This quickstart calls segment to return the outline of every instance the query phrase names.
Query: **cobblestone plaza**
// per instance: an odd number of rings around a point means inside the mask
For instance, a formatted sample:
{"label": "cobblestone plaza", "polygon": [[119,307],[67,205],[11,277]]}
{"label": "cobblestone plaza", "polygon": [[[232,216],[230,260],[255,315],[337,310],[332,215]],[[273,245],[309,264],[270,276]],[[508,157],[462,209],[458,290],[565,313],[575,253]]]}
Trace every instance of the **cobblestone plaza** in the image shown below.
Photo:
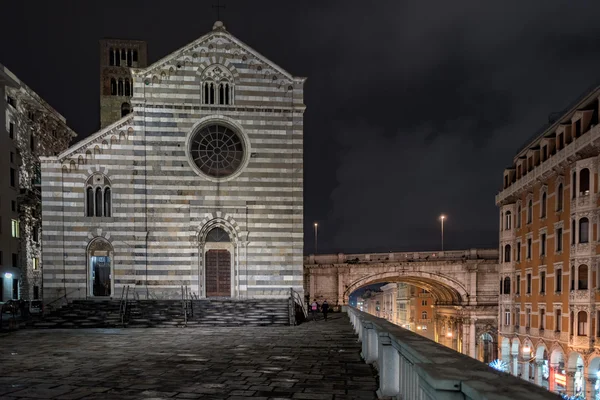
{"label": "cobblestone plaza", "polygon": [[202,398],[235,400],[250,397],[261,399],[302,399],[307,400],[374,399],[377,385],[374,370],[360,358],[360,345],[345,314],[334,314],[329,321],[310,322],[296,327],[241,328],[191,328],[131,329],[51,330],[26,330],[0,335],[3,344],[0,355],[3,362],[0,380],[0,398],[13,399],[29,398],[48,399],[191,399]]}

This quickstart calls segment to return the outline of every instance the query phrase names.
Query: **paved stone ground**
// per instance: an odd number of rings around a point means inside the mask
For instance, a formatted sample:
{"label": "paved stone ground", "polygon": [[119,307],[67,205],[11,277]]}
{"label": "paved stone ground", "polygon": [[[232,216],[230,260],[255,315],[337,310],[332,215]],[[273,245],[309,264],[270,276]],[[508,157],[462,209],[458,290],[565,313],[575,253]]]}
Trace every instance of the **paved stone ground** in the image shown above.
{"label": "paved stone ground", "polygon": [[377,384],[374,371],[360,359],[360,348],[346,314],[333,314],[328,321],[309,322],[296,327],[112,329],[66,330],[24,330],[0,335],[0,399],[40,398],[67,399],[217,399],[241,400],[245,398],[315,400],[375,399]]}

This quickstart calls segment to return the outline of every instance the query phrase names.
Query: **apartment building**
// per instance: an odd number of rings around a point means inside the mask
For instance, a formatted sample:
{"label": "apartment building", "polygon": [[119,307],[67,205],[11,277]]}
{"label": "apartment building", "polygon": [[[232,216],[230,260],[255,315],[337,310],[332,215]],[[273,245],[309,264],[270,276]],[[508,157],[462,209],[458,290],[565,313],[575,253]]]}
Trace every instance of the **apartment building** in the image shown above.
{"label": "apartment building", "polygon": [[42,297],[41,220],[40,173],[39,156],[54,155],[67,148],[75,133],[67,127],[65,118],[51,107],[4,66],[0,64],[0,152],[0,231],[0,302],[12,299],[38,299]]}
{"label": "apartment building", "polygon": [[600,364],[600,343],[596,340],[600,335],[600,274],[598,270],[599,236],[598,216],[600,203],[599,184],[600,127],[598,123],[600,87],[595,87],[585,93],[563,112],[552,116],[548,123],[514,156],[511,166],[504,170],[503,187],[495,199],[499,210],[500,271],[499,332],[499,349],[502,359],[511,373],[556,392],[596,399],[600,394],[598,377]]}

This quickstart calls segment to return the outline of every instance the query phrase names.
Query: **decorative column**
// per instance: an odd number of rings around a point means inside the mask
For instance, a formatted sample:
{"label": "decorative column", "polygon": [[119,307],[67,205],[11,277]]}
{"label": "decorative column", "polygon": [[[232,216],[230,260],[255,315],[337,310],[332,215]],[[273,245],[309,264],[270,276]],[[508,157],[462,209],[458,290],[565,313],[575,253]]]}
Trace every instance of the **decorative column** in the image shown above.
{"label": "decorative column", "polygon": [[590,400],[594,399],[595,391],[595,386],[597,378],[593,376],[587,376],[585,380],[585,398]]}
{"label": "decorative column", "polygon": [[337,290],[337,305],[340,306],[345,305],[344,292],[343,285],[343,281],[341,272],[338,269],[337,278],[337,283],[338,281]]}
{"label": "decorative column", "polygon": [[470,348],[469,353],[470,351],[470,356],[475,359],[477,359],[476,346],[476,339],[477,341],[476,334],[476,327],[475,325],[476,319],[474,318],[471,319],[470,332],[470,343],[469,341]]}
{"label": "decorative column", "polygon": [[574,381],[575,371],[567,371],[566,374],[566,394],[569,396],[573,396],[574,392]]}
{"label": "decorative column", "polygon": [[[462,328],[461,349],[461,353],[467,355],[469,355],[469,350],[470,346],[469,337],[470,332],[469,328],[470,328],[468,319],[463,319],[461,326]],[[469,346],[466,345],[468,344]]]}
{"label": "decorative column", "polygon": [[535,362],[536,366],[535,376],[534,377],[534,383],[539,386],[542,386],[543,372],[543,368],[544,362],[539,360]]}
{"label": "decorative column", "polygon": [[517,376],[518,376],[518,355],[513,354],[512,353],[510,357],[510,361],[511,365],[510,366],[512,371],[512,375]]}

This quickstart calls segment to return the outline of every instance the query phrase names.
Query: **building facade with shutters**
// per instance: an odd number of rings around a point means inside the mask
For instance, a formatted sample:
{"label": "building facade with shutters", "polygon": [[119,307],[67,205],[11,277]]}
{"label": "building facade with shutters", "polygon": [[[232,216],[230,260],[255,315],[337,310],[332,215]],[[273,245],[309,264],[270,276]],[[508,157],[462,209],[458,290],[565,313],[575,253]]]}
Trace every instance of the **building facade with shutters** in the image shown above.
{"label": "building facade with shutters", "polygon": [[0,64],[0,148],[2,152],[0,156],[0,184],[2,188],[0,198],[0,301],[21,299],[26,300],[40,299],[42,295],[41,229],[40,165],[39,157],[55,155],[67,148],[75,133],[67,127],[65,118],[50,106],[8,69]]}
{"label": "building facade with shutters", "polygon": [[303,78],[293,76],[230,34],[218,21],[209,33],[145,68],[131,68],[132,83],[131,112],[56,156],[42,160],[44,286],[45,298],[50,299],[66,294],[71,298],[107,298],[119,296],[127,285],[143,298],[181,298],[182,290],[207,298],[288,298],[292,288],[302,294],[303,256]]}
{"label": "building facade with shutters", "polygon": [[504,171],[503,188],[495,199],[500,211],[500,266],[499,339],[500,353],[510,372],[554,391],[593,398],[600,394],[598,377],[600,365],[600,316],[599,229],[600,197],[599,183],[600,161],[600,127],[598,123],[600,88],[594,87],[551,121],[515,155],[512,165]]}

